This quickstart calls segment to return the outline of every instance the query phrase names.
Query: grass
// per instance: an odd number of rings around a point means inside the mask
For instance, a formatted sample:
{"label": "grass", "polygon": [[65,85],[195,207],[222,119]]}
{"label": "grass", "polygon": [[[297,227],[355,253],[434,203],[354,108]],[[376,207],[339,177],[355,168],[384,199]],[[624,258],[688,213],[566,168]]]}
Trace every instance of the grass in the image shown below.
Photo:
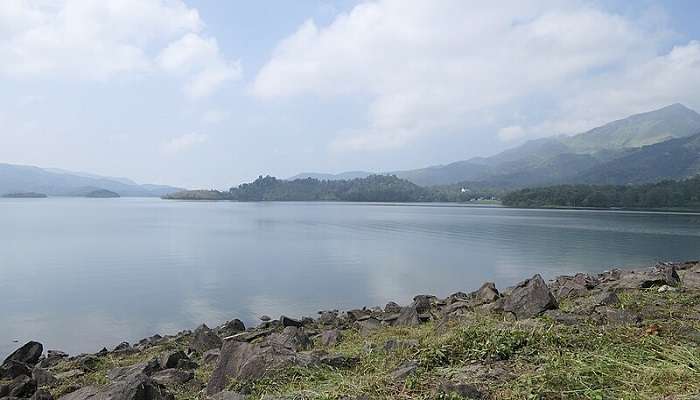
{"label": "grass", "polygon": [[[229,389],[249,393],[252,400],[273,396],[282,398],[332,400],[364,395],[372,399],[454,399],[456,395],[440,393],[441,384],[448,381],[472,384],[495,399],[683,399],[700,393],[700,344],[686,333],[700,332],[699,320],[690,318],[700,312],[700,294],[676,292],[659,293],[654,290],[621,293],[618,307],[648,314],[642,325],[559,325],[544,317],[520,322],[507,321],[495,315],[470,314],[458,320],[428,323],[414,327],[385,327],[365,337],[353,330],[347,331],[336,346],[329,348],[316,344],[315,348],[356,358],[360,361],[351,368],[334,368],[329,366],[289,367],[254,382],[231,382]],[[186,347],[184,342],[168,342],[138,354],[116,357],[102,357],[95,371],[85,375],[71,384],[104,384],[106,371],[112,368],[149,360],[167,349]],[[200,385],[192,384],[170,389],[178,400],[203,398]],[[410,360],[419,366],[414,374],[404,379],[393,379],[390,373]],[[390,339],[415,341],[418,345],[400,347],[392,351],[384,351],[384,344]],[[196,377],[199,382],[207,382],[214,367],[210,365],[197,368]],[[67,371],[77,366],[66,363],[59,367]],[[562,301],[563,309],[575,307]]]}

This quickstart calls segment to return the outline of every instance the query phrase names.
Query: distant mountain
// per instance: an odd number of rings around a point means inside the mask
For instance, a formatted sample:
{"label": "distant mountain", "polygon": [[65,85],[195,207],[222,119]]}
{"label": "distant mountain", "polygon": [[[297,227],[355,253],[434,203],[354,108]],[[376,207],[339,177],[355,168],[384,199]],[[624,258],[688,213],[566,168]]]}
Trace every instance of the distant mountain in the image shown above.
{"label": "distant mountain", "polygon": [[291,181],[293,180],[310,178],[320,180],[328,180],[332,181],[337,180],[347,180],[359,178],[365,178],[373,174],[371,172],[359,171],[347,171],[349,172],[338,173],[340,174],[319,173],[315,173],[311,172],[307,173],[301,173],[294,176],[286,179]]}
{"label": "distant mountain", "polygon": [[671,179],[680,179],[692,177],[700,173],[700,133],[693,136],[669,140],[640,148],[623,156],[595,166],[578,174],[570,180],[575,183],[602,184],[611,184],[615,185],[648,183]]}
{"label": "distant mountain", "polygon": [[181,188],[159,185],[140,185],[124,178],[112,178],[80,173],[73,173],[68,171],[51,169],[43,169],[38,167],[7,164],[0,164],[0,194],[33,192],[42,193],[52,196],[84,196],[97,190],[107,190],[128,197],[159,197],[182,190]]}
{"label": "distant mountain", "polygon": [[[652,182],[656,179],[671,178],[684,178],[688,176],[686,170],[677,165],[679,160],[660,156],[656,153],[661,147],[642,151],[647,146],[688,137],[700,132],[700,114],[680,104],[674,104],[657,110],[634,115],[573,136],[557,136],[529,141],[519,146],[489,157],[479,157],[447,164],[412,170],[385,172],[422,186],[449,185],[463,182],[501,188],[511,188],[583,181],[590,183],[616,182],[622,184],[631,183]],[[692,145],[678,148],[671,144],[675,151],[683,154],[684,160],[692,159],[693,150]],[[650,162],[650,152],[654,152],[653,162],[658,164],[641,166],[637,160],[643,159]],[[630,170],[625,175],[621,172],[626,169]],[[666,171],[663,175],[657,171]]]}

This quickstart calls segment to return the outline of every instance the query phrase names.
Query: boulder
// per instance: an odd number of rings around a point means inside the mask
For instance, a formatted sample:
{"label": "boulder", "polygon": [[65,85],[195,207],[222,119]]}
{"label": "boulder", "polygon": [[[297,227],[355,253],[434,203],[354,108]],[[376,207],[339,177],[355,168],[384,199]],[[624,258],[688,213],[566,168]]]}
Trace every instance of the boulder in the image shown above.
{"label": "boulder", "polygon": [[15,361],[19,362],[33,366],[33,365],[37,364],[43,352],[43,346],[40,342],[30,341],[19,348],[12,353],[4,360],[3,365],[9,361]]}
{"label": "boulder", "polygon": [[403,380],[414,373],[418,368],[417,362],[413,361],[408,361],[395,370],[390,373],[390,378],[396,381]]}
{"label": "boulder", "polygon": [[333,311],[321,311],[318,320],[319,323],[323,325],[333,325],[336,323],[337,317],[337,312]]}
{"label": "boulder", "polygon": [[326,346],[334,346],[338,343],[342,336],[342,332],[336,329],[327,330],[322,333],[319,340],[321,345]]}
{"label": "boulder", "polygon": [[292,326],[288,326],[280,333],[272,333],[267,339],[268,344],[274,346],[280,346],[295,351],[305,350],[311,347],[312,343],[310,339],[306,334],[302,328]]}
{"label": "boulder", "polygon": [[68,354],[64,352],[56,350],[47,350],[47,358],[41,359],[37,365],[42,368],[50,368],[58,364],[62,360],[68,357]]}
{"label": "boulder", "polygon": [[377,330],[381,328],[381,322],[374,318],[369,318],[361,321],[354,322],[355,324],[359,330],[359,331],[362,336],[366,336]]}
{"label": "boulder", "polygon": [[237,333],[244,332],[246,328],[243,322],[237,318],[233,320],[229,321],[224,324],[217,329],[217,334],[222,337],[225,337],[233,335]]}
{"label": "boulder", "polygon": [[12,380],[8,385],[9,390],[7,396],[12,397],[27,398],[33,395],[37,388],[37,384],[34,380],[29,377],[25,375],[20,375]]}
{"label": "boulder", "polygon": [[515,286],[505,298],[503,306],[503,310],[514,314],[517,319],[524,319],[536,316],[547,310],[558,308],[557,302],[544,281],[541,276],[538,274],[524,281]]}
{"label": "boulder", "polygon": [[58,380],[52,373],[45,369],[39,367],[35,367],[32,372],[32,377],[36,382],[38,387],[47,386],[52,386],[58,382]]}
{"label": "boulder", "polygon": [[169,351],[162,354],[159,358],[159,364],[161,369],[165,369],[176,368],[180,360],[189,360],[188,356],[182,351]]}
{"label": "boulder", "polygon": [[489,397],[482,392],[475,386],[470,384],[446,382],[441,384],[438,390],[440,394],[444,395],[448,398],[454,398],[471,399],[475,400],[480,399],[486,399]]}
{"label": "boulder", "polygon": [[410,306],[408,307],[403,307],[400,312],[398,317],[393,322],[392,326],[416,326],[420,324],[420,319],[417,310],[415,306]]}
{"label": "boulder", "polygon": [[197,369],[199,365],[194,361],[190,359],[179,359],[176,366],[177,369],[186,370],[192,370]]}
{"label": "boulder", "polygon": [[192,340],[190,344],[190,348],[196,351],[201,354],[209,350],[214,349],[219,349],[222,345],[222,340],[220,337],[204,324],[202,324],[194,331]]}
{"label": "boulder", "polygon": [[436,299],[435,296],[427,295],[418,295],[414,297],[413,307],[416,309],[417,313],[421,314],[429,312],[432,306],[432,301]]}
{"label": "boulder", "polygon": [[302,327],[302,321],[288,317],[284,315],[280,316],[280,321],[284,327]]}
{"label": "boulder", "polygon": [[[471,301],[475,306],[491,303],[497,300],[500,296],[500,295],[494,283],[490,282],[486,282],[476,291],[470,295]],[[454,303],[454,301],[451,302]]]}
{"label": "boulder", "polygon": [[220,354],[220,349],[214,349],[208,351],[203,354],[202,359],[202,363],[206,365],[207,364],[209,364],[217,362],[219,358]]}
{"label": "boulder", "polygon": [[271,321],[271,317],[270,317],[267,315],[263,315],[259,317],[260,320],[264,322],[266,322]]}
{"label": "boulder", "polygon": [[54,399],[52,395],[48,390],[42,389],[38,389],[32,396],[29,400],[52,400]]}
{"label": "boulder", "polygon": [[681,281],[674,264],[661,264],[652,268],[637,270],[617,270],[607,274],[608,285],[619,288],[630,289],[642,289],[665,285],[676,287],[680,285]]}
{"label": "boulder", "polygon": [[125,380],[138,375],[150,376],[154,372],[159,370],[159,362],[157,359],[153,359],[147,362],[143,362],[128,366],[112,368],[107,374],[107,378],[113,381]]}
{"label": "boulder", "polygon": [[194,371],[183,371],[185,370],[171,368],[156,372],[151,375],[152,380],[159,384],[167,386],[171,386],[178,385],[188,382],[194,378]]}
{"label": "boulder", "polygon": [[0,366],[0,379],[13,379],[22,375],[29,376],[31,375],[31,368],[26,364],[19,361],[9,360]]}
{"label": "boulder", "polygon": [[389,313],[400,313],[401,309],[401,305],[400,307],[397,303],[391,301],[387,303],[384,308],[384,312]]}
{"label": "boulder", "polygon": [[681,272],[680,276],[681,278],[681,287],[692,290],[700,290],[700,263],[699,263]]}
{"label": "boulder", "polygon": [[174,400],[174,396],[163,386],[144,374],[134,374],[126,377],[122,380],[119,380],[102,387],[88,386],[61,397],[61,400]]}
{"label": "boulder", "polygon": [[79,377],[85,374],[84,370],[78,369],[73,369],[68,371],[60,373],[55,374],[55,378],[60,381],[63,380],[70,380],[74,378]]}
{"label": "boulder", "polygon": [[228,391],[222,391],[210,397],[209,398],[209,399],[214,400],[246,400],[246,396],[242,394],[236,392]]}

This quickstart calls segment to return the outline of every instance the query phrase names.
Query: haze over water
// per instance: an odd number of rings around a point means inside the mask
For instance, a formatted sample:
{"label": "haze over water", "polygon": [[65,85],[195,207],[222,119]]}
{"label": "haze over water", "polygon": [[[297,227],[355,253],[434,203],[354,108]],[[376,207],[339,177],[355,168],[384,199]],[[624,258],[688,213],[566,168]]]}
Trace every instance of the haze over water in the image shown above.
{"label": "haze over water", "polygon": [[83,199],[53,198],[36,200],[0,200],[0,296],[4,316],[0,328],[0,357],[7,354],[21,342],[38,339],[48,348],[71,352],[93,352],[125,340],[133,342],[156,333],[165,334],[193,328],[204,322],[212,326],[237,317],[251,325],[261,314],[313,315],[317,310],[382,305],[390,300],[407,304],[415,294],[427,293],[441,296],[477,288],[483,281],[495,281],[500,289],[539,272],[549,279],[555,275],[587,271],[596,272],[618,266],[632,267],[664,260],[700,259],[700,214],[684,214],[567,210],[529,210],[448,205],[315,203],[176,202],[153,199]]}

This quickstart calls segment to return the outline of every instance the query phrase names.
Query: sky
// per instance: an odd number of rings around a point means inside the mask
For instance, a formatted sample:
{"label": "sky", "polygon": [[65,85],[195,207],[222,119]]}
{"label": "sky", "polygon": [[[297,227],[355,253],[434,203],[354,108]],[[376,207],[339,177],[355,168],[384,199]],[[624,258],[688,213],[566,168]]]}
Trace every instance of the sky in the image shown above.
{"label": "sky", "polygon": [[0,5],[0,162],[73,170],[192,188],[227,188],[266,174],[285,178],[300,172],[385,171],[416,168],[493,154],[535,138],[581,132],[610,121],[678,102],[700,111],[700,3],[694,0],[586,1],[527,0],[470,2],[460,0],[286,1],[149,0],[1,0]]}

